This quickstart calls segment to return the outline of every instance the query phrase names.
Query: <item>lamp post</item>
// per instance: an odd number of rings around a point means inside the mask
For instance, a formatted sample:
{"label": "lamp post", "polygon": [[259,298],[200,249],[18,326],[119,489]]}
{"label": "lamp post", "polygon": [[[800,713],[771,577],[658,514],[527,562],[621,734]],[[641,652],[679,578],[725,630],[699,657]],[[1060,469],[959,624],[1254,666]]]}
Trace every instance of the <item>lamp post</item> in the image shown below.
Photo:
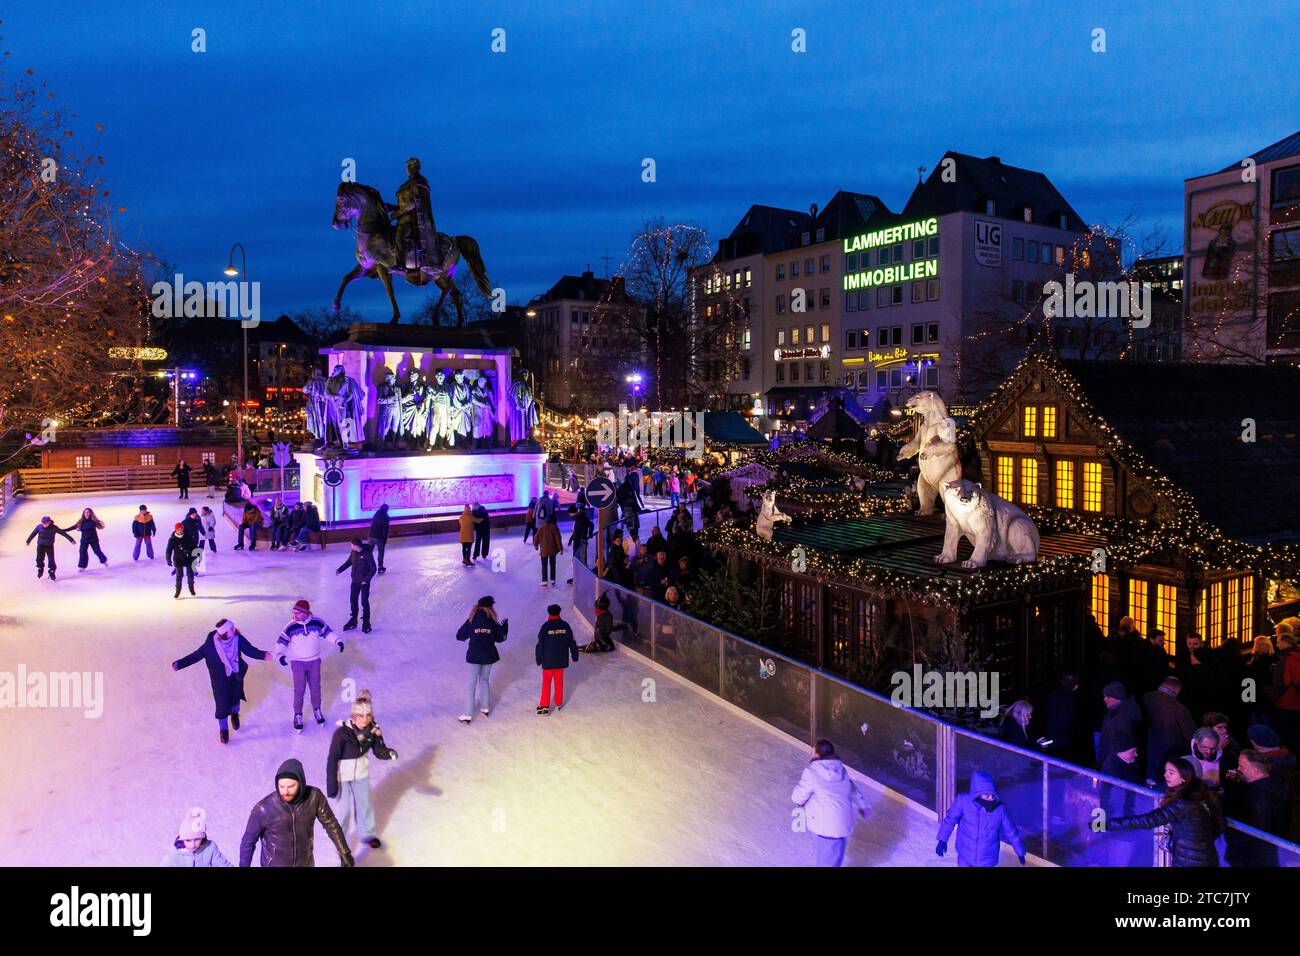
{"label": "lamp post", "polygon": [[[237,464],[241,469],[245,461],[243,451],[243,419],[249,398],[248,394],[247,327],[241,321],[242,339],[243,397],[237,412]],[[233,256],[236,248],[240,249],[243,281],[248,282],[248,274],[245,248],[237,241],[231,248],[228,257],[228,264],[224,271],[225,276],[232,277],[241,275],[241,270],[237,270],[233,264]]]}

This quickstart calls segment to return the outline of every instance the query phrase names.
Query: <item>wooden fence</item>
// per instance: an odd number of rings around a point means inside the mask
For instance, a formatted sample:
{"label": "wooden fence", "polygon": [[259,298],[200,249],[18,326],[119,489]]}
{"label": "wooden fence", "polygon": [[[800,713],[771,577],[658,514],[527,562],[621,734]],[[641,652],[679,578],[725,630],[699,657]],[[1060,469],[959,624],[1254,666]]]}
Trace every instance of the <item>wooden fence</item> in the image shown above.
{"label": "wooden fence", "polygon": [[[19,489],[25,495],[91,493],[98,492],[175,487],[175,479],[170,476],[171,467],[165,466],[131,467],[126,466],[64,469],[21,469],[17,472]],[[202,473],[198,472],[196,486],[202,484]]]}

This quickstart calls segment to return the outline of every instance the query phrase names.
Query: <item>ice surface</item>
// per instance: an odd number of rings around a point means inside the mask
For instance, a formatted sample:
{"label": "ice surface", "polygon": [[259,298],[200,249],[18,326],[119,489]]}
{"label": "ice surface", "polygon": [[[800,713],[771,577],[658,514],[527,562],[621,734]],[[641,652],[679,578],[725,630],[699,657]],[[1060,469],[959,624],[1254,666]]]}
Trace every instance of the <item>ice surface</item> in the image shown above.
{"label": "ice surface", "polygon": [[[813,861],[812,836],[792,832],[789,795],[809,755],[804,747],[734,711],[629,652],[584,656],[566,675],[566,708],[547,718],[534,714],[540,683],[532,648],[548,602],[569,606],[568,554],[559,558],[560,587],[541,589],[537,558],[518,527],[493,534],[506,556],[506,572],[462,568],[454,536],[394,539],[387,550],[388,573],[372,584],[375,631],[343,634],[346,652],[326,655],[322,676],[327,725],[292,733],[291,676],[275,663],[251,663],[242,729],[221,747],[204,665],[173,673],[169,662],[195,649],[218,619],[230,616],[255,645],[270,650],[296,599],[304,597],[337,630],[347,618],[348,575],[333,575],[348,552],[343,544],[304,553],[233,552],[234,528],[218,523],[218,555],[208,557],[197,583],[198,597],[174,600],[159,536],[155,561],[132,562],[130,520],[140,502],[149,504],[162,534],[183,516],[188,504],[220,506],[200,489],[187,504],[164,492],[23,499],[0,525],[0,672],[102,672],[104,702],[100,718],[72,709],[0,709],[0,863],[7,865],[154,865],[162,858],[186,809],[197,804],[208,811],[209,835],[234,860],[248,810],[272,789],[276,766],[291,755],[303,760],[309,783],[322,787],[329,732],[348,711],[339,691],[345,677],[374,692],[377,719],[399,761],[372,761],[372,785],[383,849],[358,852],[359,865],[806,865]],[[955,865],[933,857],[934,817],[881,791],[868,791],[872,816],[856,830],[847,854],[850,865]],[[476,598],[491,592],[512,633],[492,674],[493,714],[460,726],[468,680],[463,647],[453,637]],[[108,524],[100,534],[109,563],[78,574],[76,547],[58,538],[59,581],[36,580],[33,545],[22,542],[43,513],[69,526],[87,504]],[[337,857],[318,829],[317,865],[337,865]],[[642,681],[657,681],[657,702],[642,702]],[[567,614],[584,642],[581,619]]]}

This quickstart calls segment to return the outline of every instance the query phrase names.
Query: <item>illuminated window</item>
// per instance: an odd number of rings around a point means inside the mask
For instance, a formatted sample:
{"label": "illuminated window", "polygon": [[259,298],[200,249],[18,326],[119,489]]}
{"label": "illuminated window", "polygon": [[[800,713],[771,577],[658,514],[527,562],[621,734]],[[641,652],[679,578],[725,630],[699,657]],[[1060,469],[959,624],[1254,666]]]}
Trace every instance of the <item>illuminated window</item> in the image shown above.
{"label": "illuminated window", "polygon": [[1227,581],[1227,617],[1226,636],[1231,639],[1240,637],[1240,580],[1235,578]]}
{"label": "illuminated window", "polygon": [[1109,594],[1109,576],[1105,574],[1095,574],[1092,579],[1091,606],[1093,615],[1103,634],[1109,637],[1109,611],[1110,607]]}
{"label": "illuminated window", "polygon": [[1156,624],[1157,629],[1164,631],[1165,637],[1165,650],[1172,655],[1175,651],[1176,620],[1177,602],[1177,588],[1171,585],[1157,584]]}
{"label": "illuminated window", "polygon": [[201,464],[211,464],[215,465],[216,457],[216,452],[201,452]]}
{"label": "illuminated window", "polygon": [[1204,637],[1206,633],[1206,629],[1208,602],[1208,589],[1202,588],[1199,593],[1199,599],[1196,611],[1195,622],[1196,633]]}
{"label": "illuminated window", "polygon": [[156,454],[150,453],[140,453],[140,466],[156,466]]}
{"label": "illuminated window", "polygon": [[1074,462],[1069,460],[1058,460],[1055,464],[1056,492],[1056,506],[1062,508],[1074,508]]}
{"label": "illuminated window", "polygon": [[1025,405],[1023,415],[1023,435],[1026,437],[1032,437],[1037,435],[1037,407],[1030,405]]}
{"label": "illuminated window", "polygon": [[1055,406],[1047,405],[1042,407],[1042,428],[1041,433],[1043,438],[1052,438],[1056,437],[1056,410]]}
{"label": "illuminated window", "polygon": [[1212,647],[1217,646],[1222,641],[1223,633],[1223,581],[1211,584],[1208,617],[1208,634],[1204,636]]}
{"label": "illuminated window", "polygon": [[1083,462],[1083,468],[1082,489],[1083,493],[1083,510],[1098,512],[1102,511],[1102,495],[1101,464],[1097,462]]}
{"label": "illuminated window", "polygon": [[1244,640],[1251,640],[1254,634],[1253,620],[1254,602],[1254,580],[1252,576],[1242,578],[1242,592],[1241,635]]}
{"label": "illuminated window", "polygon": [[1145,635],[1147,627],[1148,585],[1145,581],[1130,579],[1129,584],[1128,616],[1133,618],[1139,631]]}
{"label": "illuminated window", "polygon": [[998,458],[997,479],[999,497],[1009,500],[1014,500],[1014,458],[1007,456]]}
{"label": "illuminated window", "polygon": [[1038,501],[1038,460],[1031,458],[1022,458],[1021,463],[1021,502],[1030,505],[1036,505]]}
{"label": "illuminated window", "polygon": [[75,461],[74,463],[76,468],[88,468],[92,466],[92,460],[91,456],[82,456],[75,456]]}

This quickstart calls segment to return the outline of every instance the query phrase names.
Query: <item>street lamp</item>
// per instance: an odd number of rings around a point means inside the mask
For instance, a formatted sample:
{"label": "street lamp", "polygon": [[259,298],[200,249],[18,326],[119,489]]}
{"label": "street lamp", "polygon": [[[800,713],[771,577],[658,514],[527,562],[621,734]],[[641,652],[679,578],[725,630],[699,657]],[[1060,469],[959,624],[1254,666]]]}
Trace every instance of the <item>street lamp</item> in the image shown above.
{"label": "street lamp", "polygon": [[[249,400],[248,392],[247,327],[241,321],[242,337],[243,392],[243,398],[237,413],[237,466],[242,468],[244,463],[243,446],[243,416]],[[245,248],[237,241],[231,248],[228,257],[228,264],[224,271],[225,276],[232,277],[241,275],[241,270],[237,270],[233,264],[233,256],[236,248],[240,249],[243,280],[248,282],[248,274]]]}

